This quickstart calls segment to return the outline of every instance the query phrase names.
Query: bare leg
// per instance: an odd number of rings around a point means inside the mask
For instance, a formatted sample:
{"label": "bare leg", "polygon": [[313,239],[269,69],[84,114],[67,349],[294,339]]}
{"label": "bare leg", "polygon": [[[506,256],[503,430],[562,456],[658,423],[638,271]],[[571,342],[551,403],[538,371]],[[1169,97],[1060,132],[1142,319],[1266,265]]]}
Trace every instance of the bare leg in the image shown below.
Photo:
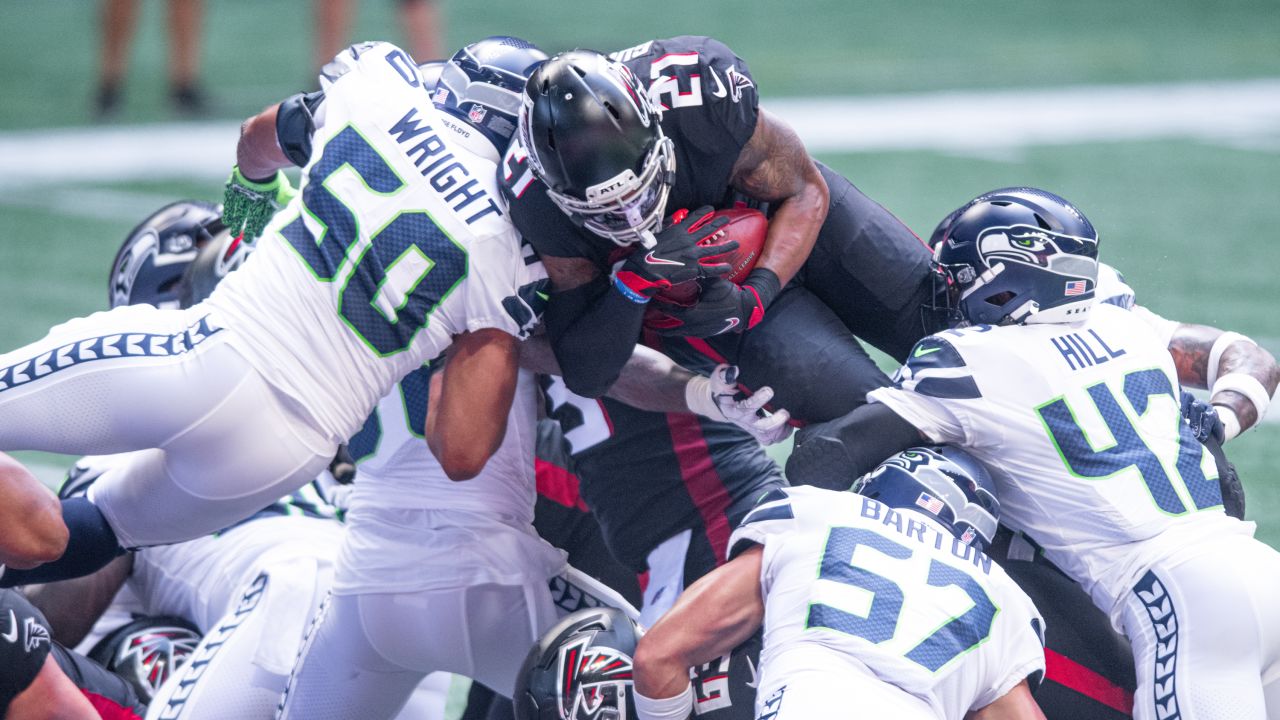
{"label": "bare leg", "polygon": [[407,36],[407,45],[413,58],[419,62],[442,59],[449,57],[449,51],[443,46],[442,35],[442,15],[437,0],[399,0],[400,16],[401,23]]}
{"label": "bare leg", "polygon": [[171,0],[169,12],[169,79],[173,87],[189,87],[197,83],[199,71],[202,34],[203,0]]}
{"label": "bare leg", "polygon": [[350,0],[314,0],[315,26],[315,37],[313,65],[318,70],[330,61],[350,42],[348,36],[351,22],[352,8]]}
{"label": "bare leg", "polygon": [[116,110],[119,103],[121,85],[127,69],[132,39],[137,17],[137,0],[105,0],[102,5],[100,70],[98,94],[95,100],[95,111],[103,117]]}

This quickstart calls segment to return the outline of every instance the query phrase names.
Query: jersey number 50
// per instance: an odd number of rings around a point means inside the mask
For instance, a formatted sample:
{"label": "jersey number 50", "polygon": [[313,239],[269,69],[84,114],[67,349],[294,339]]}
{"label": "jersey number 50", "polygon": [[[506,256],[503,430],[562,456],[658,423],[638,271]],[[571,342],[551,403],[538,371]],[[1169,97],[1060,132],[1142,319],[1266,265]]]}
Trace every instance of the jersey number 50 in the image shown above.
{"label": "jersey number 50", "polygon": [[331,189],[330,182],[345,169],[355,172],[369,196],[382,200],[407,188],[405,183],[379,153],[353,126],[347,126],[325,144],[321,158],[311,167],[303,197],[305,210],[321,228],[318,238],[308,228],[301,215],[280,230],[320,282],[331,282],[341,275],[345,263],[354,263],[340,292],[338,311],[346,324],[380,357],[405,351],[437,306],[468,274],[468,253],[440,229],[425,210],[401,210],[381,227],[371,231],[369,244],[351,258],[360,239],[362,225],[371,221],[358,215],[354,206]]}

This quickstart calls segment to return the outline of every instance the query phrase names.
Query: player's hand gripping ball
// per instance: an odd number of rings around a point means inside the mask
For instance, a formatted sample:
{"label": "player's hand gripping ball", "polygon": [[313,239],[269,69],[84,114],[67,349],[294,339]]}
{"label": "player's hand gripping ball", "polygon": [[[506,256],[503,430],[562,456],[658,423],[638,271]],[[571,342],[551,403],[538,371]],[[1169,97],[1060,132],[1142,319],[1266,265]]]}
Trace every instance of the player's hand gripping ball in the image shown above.
{"label": "player's hand gripping ball", "polygon": [[[701,245],[712,246],[736,241],[737,247],[729,246],[723,254],[709,256],[706,260],[716,260],[729,266],[725,279],[736,284],[745,280],[754,268],[764,245],[768,229],[768,220],[762,212],[749,208],[733,208],[714,212],[714,217],[727,219],[727,223],[716,234],[701,241]],[[666,329],[673,324],[673,319],[663,310],[663,304],[681,307],[692,307],[698,300],[702,291],[702,280],[693,279],[662,290],[653,299],[645,316],[645,326],[654,329]],[[672,222],[679,222],[686,211],[680,210],[673,215]]]}

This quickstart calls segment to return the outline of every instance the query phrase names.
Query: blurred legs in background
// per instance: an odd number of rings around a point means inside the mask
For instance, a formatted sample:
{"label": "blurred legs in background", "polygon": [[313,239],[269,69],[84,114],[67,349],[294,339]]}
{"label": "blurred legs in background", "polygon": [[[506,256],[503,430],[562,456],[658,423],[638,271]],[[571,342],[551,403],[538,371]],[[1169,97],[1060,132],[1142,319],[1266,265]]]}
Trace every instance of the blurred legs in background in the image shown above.
{"label": "blurred legs in background", "polygon": [[[398,23],[402,29],[403,37],[402,46],[419,62],[444,58],[448,56],[443,45],[442,18],[438,0],[393,0],[397,3]],[[354,38],[349,35],[354,11],[353,0],[314,0],[315,36],[313,64],[317,70],[322,67],[352,42],[374,38]]]}
{"label": "blurred legs in background", "polygon": [[[168,69],[170,100],[175,110],[184,115],[202,115],[208,110],[208,102],[198,83],[200,59],[203,0],[169,0],[168,19]],[[138,19],[138,0],[103,0],[101,21],[101,55],[98,87],[93,109],[96,119],[108,119],[119,111],[122,98],[122,87],[128,68],[131,46]]]}

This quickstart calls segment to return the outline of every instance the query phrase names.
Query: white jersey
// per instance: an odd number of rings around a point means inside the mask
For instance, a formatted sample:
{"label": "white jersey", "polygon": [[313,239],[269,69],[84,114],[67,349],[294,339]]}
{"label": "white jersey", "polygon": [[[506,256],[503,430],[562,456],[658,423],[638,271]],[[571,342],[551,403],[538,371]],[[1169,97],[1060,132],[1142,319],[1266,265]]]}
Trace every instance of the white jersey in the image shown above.
{"label": "white jersey", "polygon": [[539,392],[533,372],[521,369],[502,443],[475,478],[459,483],[448,478],[423,437],[431,370],[425,366],[406,375],[392,392],[381,400],[374,415],[347,445],[358,466],[357,488],[351,499],[353,511],[366,502],[389,508],[452,509],[505,516],[521,524],[531,524],[536,496],[534,453]]}
{"label": "white jersey", "polygon": [[229,341],[275,387],[299,402],[334,443],[354,435],[376,404],[402,376],[440,354],[456,334],[491,327],[522,336],[537,319],[526,303],[528,267],[517,236],[498,198],[495,163],[467,152],[443,127],[413,61],[401,50],[387,43],[368,43],[347,49],[326,67],[321,83],[326,96],[316,112],[312,157],[304,170],[299,195],[271,221],[258,242],[258,248],[241,269],[224,279],[206,303],[236,336]]}
{"label": "white jersey", "polygon": [[860,664],[876,677],[925,701],[940,718],[959,718],[1000,698],[1020,682],[1044,670],[1043,622],[1031,601],[991,558],[958,540],[935,520],[921,513],[892,509],[866,496],[807,487],[773,490],[743,521],[730,540],[731,554],[755,544],[764,545],[761,584],[765,610],[760,686],[762,693],[785,684],[787,674],[835,665],[834,657]]}
{"label": "white jersey", "polygon": [[1002,508],[1002,522],[1035,538],[1051,561],[1080,583],[1119,628],[1118,603],[1147,567],[1205,539],[1230,533],[1251,534],[1254,526],[1225,516],[1214,462],[1180,419],[1179,386],[1165,336],[1139,313],[1124,309],[1124,303],[1098,302],[1086,320],[1070,325],[977,326],[938,333],[919,342],[896,378],[896,385],[871,392],[868,400],[885,404],[936,442],[962,445],[992,470]]}

